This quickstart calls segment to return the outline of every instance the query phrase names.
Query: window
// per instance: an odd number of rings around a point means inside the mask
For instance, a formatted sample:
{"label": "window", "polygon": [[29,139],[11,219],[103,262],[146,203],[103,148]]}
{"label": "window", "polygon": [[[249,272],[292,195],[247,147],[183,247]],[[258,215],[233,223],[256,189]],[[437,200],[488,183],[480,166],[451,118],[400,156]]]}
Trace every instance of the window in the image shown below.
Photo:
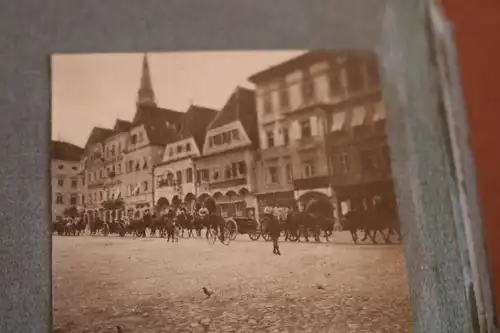
{"label": "window", "polygon": [[193,181],[193,170],[192,168],[188,168],[186,171],[186,183],[192,183]]}
{"label": "window", "polygon": [[56,204],[64,205],[62,204],[64,204],[63,195],[61,193],[57,193],[56,196]]}
{"label": "window", "polygon": [[237,163],[232,163],[231,166],[231,172],[232,170],[231,174],[233,178],[236,178],[238,174],[238,167]]}
{"label": "window", "polygon": [[288,146],[289,144],[289,133],[288,128],[284,128],[282,129],[283,137],[283,142],[285,146]]}
{"label": "window", "polygon": [[182,171],[177,171],[176,174],[176,181],[177,185],[183,184],[182,183]]}
{"label": "window", "polygon": [[81,204],[84,205],[85,203],[85,196],[83,195],[81,195],[80,200],[81,200]]}
{"label": "window", "polygon": [[330,96],[336,96],[340,95],[342,91],[341,74],[339,68],[334,68],[336,69],[331,70],[329,74],[328,81],[329,79],[329,92]]}
{"label": "window", "polygon": [[271,94],[269,93],[267,93],[263,95],[263,111],[266,115],[267,114],[272,112],[272,103]]}
{"label": "window", "polygon": [[144,181],[143,184],[143,191],[146,192],[148,191],[148,181]]}
{"label": "window", "polygon": [[182,153],[182,145],[177,145],[177,154]]}
{"label": "window", "polygon": [[230,179],[232,176],[232,170],[231,166],[227,166],[225,169],[225,177],[226,179]]}
{"label": "window", "polygon": [[121,143],[122,142],[118,143],[118,153],[119,155],[122,151],[122,148]]}
{"label": "window", "polygon": [[137,142],[137,134],[136,136],[135,134],[131,136],[130,140],[131,144],[135,145]]}
{"label": "window", "polygon": [[376,160],[375,162],[373,151],[369,150],[362,150],[359,152],[360,156],[360,161],[363,171],[372,171],[376,169]]}
{"label": "window", "polygon": [[222,142],[223,144],[227,144],[231,142],[231,136],[230,132],[226,132],[222,133]]}
{"label": "window", "polygon": [[268,183],[272,184],[276,184],[279,183],[278,168],[279,167],[273,166],[271,167],[269,167],[269,174]]}
{"label": "window", "polygon": [[363,72],[362,67],[357,59],[352,59],[347,62],[346,66],[347,74],[347,84],[349,93],[354,92],[358,92],[362,90],[364,85]]}
{"label": "window", "polygon": [[76,171],[78,169],[76,168],[78,167],[74,166],[73,165],[72,170]]}
{"label": "window", "polygon": [[148,167],[148,159],[145,157],[143,160],[143,170],[146,170]]}
{"label": "window", "polygon": [[237,141],[239,140],[239,131],[237,130],[233,130],[231,131],[232,139],[232,140]]}
{"label": "window", "polygon": [[99,173],[101,180],[104,176],[103,177],[104,172],[103,174],[103,169],[101,169],[100,168]]}
{"label": "window", "polygon": [[81,178],[82,182],[82,186],[85,186],[85,178],[84,174]]}
{"label": "window", "polygon": [[116,156],[116,147],[114,144],[111,149],[111,156],[114,157]]}
{"label": "window", "polygon": [[283,108],[288,108],[289,106],[289,96],[288,89],[286,85],[287,84],[283,82],[280,84],[279,93],[279,99],[280,107]]}
{"label": "window", "polygon": [[174,154],[174,152],[173,147],[170,147],[169,150],[169,155],[171,158]]}
{"label": "window", "polygon": [[128,168],[127,172],[129,172],[129,173],[133,171],[133,161],[129,160],[128,163]]}
{"label": "window", "polygon": [[315,174],[315,166],[313,161],[309,161],[304,163],[304,175],[306,178],[311,177],[313,177]]}
{"label": "window", "polygon": [[186,143],[186,149],[185,147],[186,151],[186,152],[190,152],[191,150],[191,145],[188,141],[188,143]]}
{"label": "window", "polygon": [[72,194],[70,198],[70,204],[73,205],[77,205],[78,198],[76,194]]}
{"label": "window", "polygon": [[120,162],[117,166],[117,173],[120,174],[121,174],[122,170],[122,166]]}
{"label": "window", "polygon": [[142,142],[144,139],[144,133],[142,132],[140,132],[138,138],[138,142]]}
{"label": "window", "polygon": [[349,173],[351,170],[350,160],[350,156],[346,153],[341,153],[343,154],[338,155],[338,160],[343,172],[345,173]]}
{"label": "window", "polygon": [[218,180],[219,178],[219,171],[215,170],[214,169],[212,176],[213,180]]}
{"label": "window", "polygon": [[287,164],[285,167],[286,177],[287,182],[290,183],[292,182],[293,178],[292,169],[291,164]]}
{"label": "window", "polygon": [[135,167],[135,171],[140,171],[141,169],[140,163],[141,162],[137,161]]}
{"label": "window", "polygon": [[222,136],[220,135],[216,135],[212,137],[213,141],[213,144],[216,146],[218,146],[222,144]]}
{"label": "window", "polygon": [[62,170],[63,168],[64,170],[64,165],[58,165],[58,167],[57,165],[58,169]]}
{"label": "window", "polygon": [[311,123],[309,118],[301,121],[300,120],[301,138],[305,138],[310,137],[312,133],[311,130]]}
{"label": "window", "polygon": [[383,166],[386,167],[390,168],[391,167],[391,163],[390,150],[389,146],[386,145],[381,148],[381,161]]}
{"label": "window", "polygon": [[302,90],[302,98],[304,103],[308,103],[315,99],[315,90],[314,81],[309,72],[305,72],[301,88]]}
{"label": "window", "polygon": [[200,171],[201,173],[201,181],[208,181],[209,179],[209,171],[206,169]]}
{"label": "window", "polygon": [[267,137],[267,146],[270,147],[274,147],[275,142],[274,141],[274,132],[271,130],[266,133]]}
{"label": "window", "polygon": [[88,181],[89,183],[92,182],[92,173],[88,173]]}
{"label": "window", "polygon": [[242,161],[238,163],[238,170],[240,175],[245,175],[247,170],[246,169],[246,163]]}
{"label": "window", "polygon": [[96,201],[97,201],[97,192],[94,192],[93,195],[93,200]]}
{"label": "window", "polygon": [[59,187],[63,187],[64,185],[64,179],[58,179],[58,185]]}
{"label": "window", "polygon": [[71,182],[71,187],[75,189],[77,188],[77,179],[72,179]]}

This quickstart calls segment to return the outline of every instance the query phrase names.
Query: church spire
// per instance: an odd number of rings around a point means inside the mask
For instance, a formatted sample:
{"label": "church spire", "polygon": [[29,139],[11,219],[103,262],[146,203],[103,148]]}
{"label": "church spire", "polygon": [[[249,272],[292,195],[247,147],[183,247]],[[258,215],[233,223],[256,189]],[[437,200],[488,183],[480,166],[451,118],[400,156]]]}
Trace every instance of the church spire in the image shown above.
{"label": "church spire", "polygon": [[143,58],[142,69],[142,74],[137,99],[137,106],[156,106],[156,100],[152,85],[149,66],[147,54],[145,53]]}

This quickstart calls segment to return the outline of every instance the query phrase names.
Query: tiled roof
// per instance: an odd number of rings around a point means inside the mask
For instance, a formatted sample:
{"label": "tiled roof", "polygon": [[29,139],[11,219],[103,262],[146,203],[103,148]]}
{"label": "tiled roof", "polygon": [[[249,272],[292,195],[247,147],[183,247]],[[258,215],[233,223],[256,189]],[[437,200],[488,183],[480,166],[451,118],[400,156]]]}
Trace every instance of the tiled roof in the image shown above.
{"label": "tiled roof", "polygon": [[203,145],[207,129],[209,125],[214,119],[217,115],[218,111],[213,109],[199,106],[195,105],[191,105],[185,114],[181,132],[181,139],[185,139],[190,137],[194,138],[195,142],[200,150]]}
{"label": "tiled roof", "polygon": [[119,119],[117,119],[113,130],[115,134],[126,132],[127,132],[131,129],[132,125],[132,123],[131,122]]}
{"label": "tiled roof", "polygon": [[[132,122],[132,126],[144,125],[149,139],[152,145],[163,145],[178,140],[180,136],[177,130],[181,128],[184,115],[184,113],[172,110],[151,106],[139,106],[133,121]],[[167,122],[174,126],[168,127]]]}
{"label": "tiled roof", "polygon": [[235,121],[240,120],[243,126],[253,144],[256,145],[258,141],[258,137],[257,118],[255,96],[255,91],[253,90],[241,87],[237,87],[225,105],[209,126],[209,129],[213,129],[218,128]]}
{"label": "tiled roof", "polygon": [[331,60],[335,57],[343,55],[373,52],[369,50],[347,50],[338,50],[334,51],[318,50],[306,52],[298,56],[270,67],[252,75],[248,79],[251,83],[257,84],[263,81],[276,77],[283,76],[297,69],[303,68],[319,61]]}
{"label": "tiled roof", "polygon": [[76,162],[80,161],[82,157],[84,152],[83,148],[67,142],[59,141],[54,141],[54,139],[51,143],[50,154],[52,159],[66,161],[72,161]]}
{"label": "tiled roof", "polygon": [[114,131],[110,129],[99,127],[94,127],[89,137],[85,146],[85,150],[86,149],[91,145],[101,142],[105,141],[105,140],[113,135],[114,135]]}

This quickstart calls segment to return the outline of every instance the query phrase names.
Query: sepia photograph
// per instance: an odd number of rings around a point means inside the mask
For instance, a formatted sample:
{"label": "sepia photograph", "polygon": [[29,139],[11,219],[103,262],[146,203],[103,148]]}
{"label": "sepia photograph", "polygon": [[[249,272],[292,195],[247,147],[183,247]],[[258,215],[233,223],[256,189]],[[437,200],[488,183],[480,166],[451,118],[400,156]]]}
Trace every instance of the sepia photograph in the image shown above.
{"label": "sepia photograph", "polygon": [[378,55],[370,50],[301,50],[293,51],[243,51],[98,54],[55,54],[51,58],[52,110],[51,175],[52,228],[53,332],[291,332],[411,332],[412,317],[402,244],[401,223],[398,212],[386,125],[387,111],[383,100]]}

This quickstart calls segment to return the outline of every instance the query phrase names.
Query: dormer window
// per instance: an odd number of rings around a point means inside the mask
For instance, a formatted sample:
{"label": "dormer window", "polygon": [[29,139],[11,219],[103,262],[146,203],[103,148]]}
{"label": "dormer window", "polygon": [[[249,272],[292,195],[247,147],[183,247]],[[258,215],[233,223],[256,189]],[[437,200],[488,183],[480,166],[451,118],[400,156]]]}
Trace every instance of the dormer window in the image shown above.
{"label": "dormer window", "polygon": [[174,151],[172,147],[170,147],[169,152],[169,156],[172,157],[174,153]]}
{"label": "dormer window", "polygon": [[189,152],[191,151],[191,146],[189,142],[187,143],[186,144],[186,151]]}
{"label": "dormer window", "polygon": [[232,130],[231,133],[231,135],[233,140],[238,141],[239,139],[239,131],[235,129],[236,130]]}
{"label": "dormer window", "polygon": [[138,142],[142,142],[144,139],[144,133],[140,132],[138,138]]}
{"label": "dormer window", "polygon": [[177,147],[177,151],[178,155],[180,153],[182,153],[182,145],[178,145]]}
{"label": "dormer window", "polygon": [[135,134],[131,136],[130,140],[131,144],[135,145],[137,142],[137,135]]}

